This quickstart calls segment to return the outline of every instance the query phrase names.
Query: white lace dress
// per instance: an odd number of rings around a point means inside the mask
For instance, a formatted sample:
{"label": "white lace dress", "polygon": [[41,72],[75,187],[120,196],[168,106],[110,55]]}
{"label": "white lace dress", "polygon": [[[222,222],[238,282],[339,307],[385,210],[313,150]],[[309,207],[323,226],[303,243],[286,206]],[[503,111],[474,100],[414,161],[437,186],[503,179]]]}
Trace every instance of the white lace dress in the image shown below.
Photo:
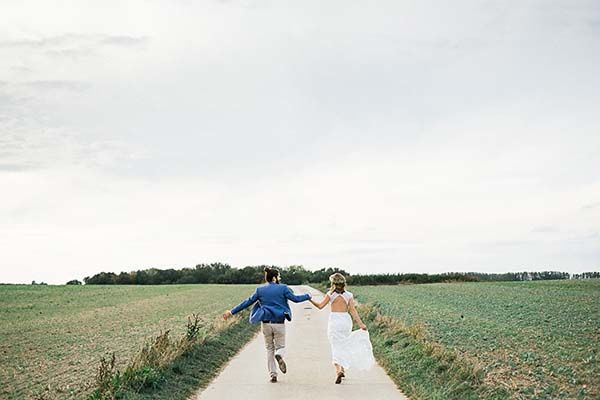
{"label": "white lace dress", "polygon": [[[348,312],[330,312],[328,327],[328,337],[330,342],[333,362],[340,365],[346,369],[369,370],[375,363],[368,331],[362,330],[358,330],[352,331],[352,318]],[[341,294],[334,292],[328,292],[331,304],[337,297],[341,297],[348,303],[353,297],[352,293],[346,291]]]}

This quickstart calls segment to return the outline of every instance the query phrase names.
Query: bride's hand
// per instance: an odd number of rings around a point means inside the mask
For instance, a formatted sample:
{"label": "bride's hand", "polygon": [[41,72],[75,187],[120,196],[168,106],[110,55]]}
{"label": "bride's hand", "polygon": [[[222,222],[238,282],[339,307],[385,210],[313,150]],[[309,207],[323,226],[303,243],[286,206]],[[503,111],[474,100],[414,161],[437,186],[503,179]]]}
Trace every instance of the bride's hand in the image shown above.
{"label": "bride's hand", "polygon": [[367,326],[363,323],[359,325],[360,329],[367,331],[365,330],[367,330]]}

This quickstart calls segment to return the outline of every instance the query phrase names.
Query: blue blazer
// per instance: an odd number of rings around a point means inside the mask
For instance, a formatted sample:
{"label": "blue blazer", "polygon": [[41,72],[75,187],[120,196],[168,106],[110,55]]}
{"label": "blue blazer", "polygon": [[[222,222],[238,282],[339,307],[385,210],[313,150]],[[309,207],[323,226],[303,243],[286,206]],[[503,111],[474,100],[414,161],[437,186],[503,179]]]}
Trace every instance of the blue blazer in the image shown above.
{"label": "blue blazer", "polygon": [[263,321],[278,322],[291,321],[292,315],[288,302],[290,300],[297,303],[311,299],[311,294],[295,295],[289,287],[284,284],[268,283],[257,288],[253,294],[247,299],[239,304],[230,311],[233,315],[256,303],[253,308],[249,317],[250,323],[257,323]]}

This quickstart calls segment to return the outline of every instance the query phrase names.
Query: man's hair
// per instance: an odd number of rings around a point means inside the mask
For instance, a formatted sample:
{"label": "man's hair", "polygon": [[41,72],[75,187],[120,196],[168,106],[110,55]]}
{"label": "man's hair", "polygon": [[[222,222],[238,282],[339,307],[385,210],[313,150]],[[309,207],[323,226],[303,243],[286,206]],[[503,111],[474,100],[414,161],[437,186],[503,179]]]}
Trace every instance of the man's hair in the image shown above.
{"label": "man's hair", "polygon": [[279,276],[279,272],[277,269],[269,267],[265,267],[264,269],[265,277],[266,282],[272,282],[273,280],[273,278],[278,278]]}

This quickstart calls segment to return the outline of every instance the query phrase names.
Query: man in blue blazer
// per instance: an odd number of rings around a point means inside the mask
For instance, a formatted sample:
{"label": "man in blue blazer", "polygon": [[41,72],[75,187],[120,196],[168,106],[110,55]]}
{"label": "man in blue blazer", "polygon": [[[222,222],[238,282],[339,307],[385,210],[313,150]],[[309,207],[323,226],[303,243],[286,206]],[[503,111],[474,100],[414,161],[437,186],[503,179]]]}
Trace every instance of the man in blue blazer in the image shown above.
{"label": "man in blue blazer", "polygon": [[298,303],[311,299],[311,294],[295,295],[288,286],[280,283],[279,270],[272,268],[265,268],[265,276],[266,284],[257,288],[251,296],[232,309],[224,312],[223,317],[226,319],[254,304],[249,318],[251,323],[262,322],[262,330],[264,337],[269,371],[272,384],[277,382],[277,364],[282,373],[287,373],[287,367],[284,360],[285,344],[285,320],[291,321],[292,315],[288,300]]}

